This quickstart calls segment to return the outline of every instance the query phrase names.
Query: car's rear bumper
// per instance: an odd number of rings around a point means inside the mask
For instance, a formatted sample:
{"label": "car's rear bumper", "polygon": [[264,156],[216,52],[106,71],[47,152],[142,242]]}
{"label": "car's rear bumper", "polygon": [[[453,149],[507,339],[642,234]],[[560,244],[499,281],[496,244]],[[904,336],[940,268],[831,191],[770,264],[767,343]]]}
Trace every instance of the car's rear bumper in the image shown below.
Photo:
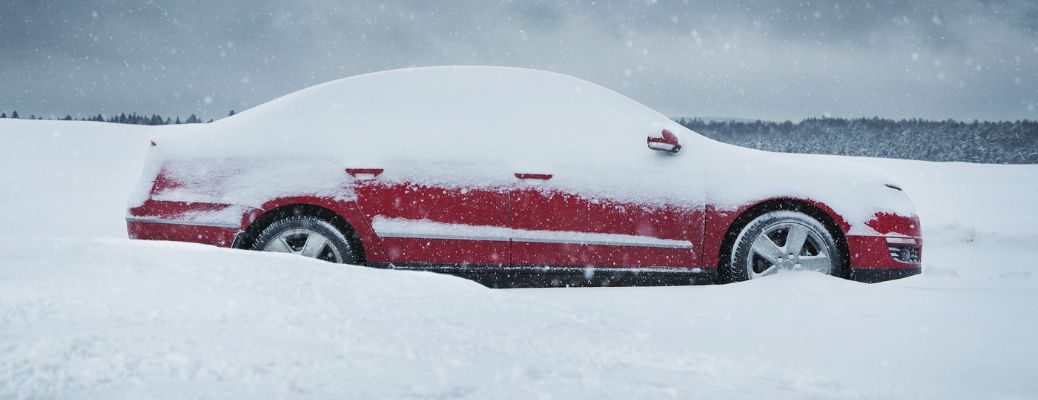
{"label": "car's rear bumper", "polygon": [[921,273],[922,242],[921,238],[915,237],[889,236],[847,236],[847,243],[851,264],[850,279],[862,282],[872,283],[903,278]]}
{"label": "car's rear bumper", "polygon": [[147,200],[141,205],[129,209],[126,217],[128,236],[132,239],[177,241],[206,244],[222,247],[232,247],[235,243],[235,238],[242,232],[248,217],[252,215],[249,207],[226,204],[174,201]]}
{"label": "car's rear bumper", "polygon": [[207,244],[222,247],[232,247],[236,237],[241,231],[240,226],[236,226],[164,219],[127,216],[127,231],[130,239],[177,241]]}

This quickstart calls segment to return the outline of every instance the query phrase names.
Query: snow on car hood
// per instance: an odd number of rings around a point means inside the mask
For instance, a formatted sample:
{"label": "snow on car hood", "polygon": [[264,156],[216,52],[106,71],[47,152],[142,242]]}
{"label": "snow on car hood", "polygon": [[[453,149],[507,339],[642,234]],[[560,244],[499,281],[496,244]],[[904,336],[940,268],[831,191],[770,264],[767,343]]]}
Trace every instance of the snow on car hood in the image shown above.
{"label": "snow on car hood", "polygon": [[689,139],[699,146],[706,168],[708,195],[708,203],[720,209],[734,210],[744,205],[755,203],[772,198],[790,198],[809,199],[823,203],[839,214],[851,225],[849,234],[872,235],[879,234],[864,224],[880,213],[886,213],[904,216],[916,216],[915,208],[904,192],[886,185],[897,184],[896,180],[876,170],[829,157],[806,154],[776,153],[744,148],[715,141],[690,132]]}

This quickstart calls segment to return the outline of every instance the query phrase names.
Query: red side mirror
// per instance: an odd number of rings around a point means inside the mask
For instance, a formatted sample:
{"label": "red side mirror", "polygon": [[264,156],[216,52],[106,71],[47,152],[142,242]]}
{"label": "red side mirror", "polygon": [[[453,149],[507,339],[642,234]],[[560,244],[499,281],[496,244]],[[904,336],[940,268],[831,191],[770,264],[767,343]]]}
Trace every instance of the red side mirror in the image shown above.
{"label": "red side mirror", "polygon": [[651,135],[647,137],[647,144],[650,149],[660,151],[667,152],[673,154],[678,152],[681,148],[678,137],[668,130],[666,129],[662,129],[660,135]]}

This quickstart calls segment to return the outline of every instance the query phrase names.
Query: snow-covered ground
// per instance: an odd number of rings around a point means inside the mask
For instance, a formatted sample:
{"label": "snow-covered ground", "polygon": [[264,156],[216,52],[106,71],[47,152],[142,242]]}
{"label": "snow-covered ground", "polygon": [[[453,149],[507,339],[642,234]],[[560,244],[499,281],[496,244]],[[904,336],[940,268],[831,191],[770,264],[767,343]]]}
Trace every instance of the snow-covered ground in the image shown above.
{"label": "snow-covered ground", "polygon": [[228,250],[189,244],[127,241],[123,219],[127,198],[139,172],[151,134],[180,127],[154,128],[97,123],[0,120],[0,323],[0,398],[292,397],[339,398],[1038,398],[1038,211],[1038,167],[859,159],[850,161],[896,176],[918,207],[925,230],[924,275],[870,286],[809,273],[788,273],[758,281],[726,286],[493,290],[450,276],[338,266],[296,257]]}

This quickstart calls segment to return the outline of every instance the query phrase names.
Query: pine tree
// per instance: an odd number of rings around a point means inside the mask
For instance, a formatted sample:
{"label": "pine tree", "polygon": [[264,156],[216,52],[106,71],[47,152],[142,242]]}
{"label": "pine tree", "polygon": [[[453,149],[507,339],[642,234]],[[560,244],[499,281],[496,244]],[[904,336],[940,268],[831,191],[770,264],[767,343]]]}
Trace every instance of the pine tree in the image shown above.
{"label": "pine tree", "polygon": [[11,118],[16,119],[20,118],[17,111],[13,111]]}
{"label": "pine tree", "polygon": [[233,109],[229,112],[228,116],[233,116],[235,115],[235,111]]}
{"label": "pine tree", "polygon": [[0,113],[0,118],[7,118],[7,117],[6,113]]}

